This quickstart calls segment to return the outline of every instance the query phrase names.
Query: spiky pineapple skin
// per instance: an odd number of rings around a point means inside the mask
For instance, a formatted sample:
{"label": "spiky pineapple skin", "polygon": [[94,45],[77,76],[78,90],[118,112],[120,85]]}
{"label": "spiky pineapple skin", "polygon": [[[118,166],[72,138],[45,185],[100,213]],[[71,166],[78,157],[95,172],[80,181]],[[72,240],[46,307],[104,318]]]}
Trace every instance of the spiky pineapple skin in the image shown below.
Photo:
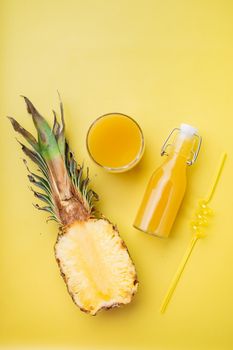
{"label": "spiky pineapple skin", "polygon": [[[131,259],[127,248],[116,227],[105,219],[89,219],[88,221],[76,222],[65,228],[59,236],[55,245],[55,256],[61,272],[62,277],[65,281],[68,290],[75,304],[83,311],[91,315],[95,315],[101,310],[115,308],[130,303],[138,287],[138,281],[135,267]],[[101,276],[102,272],[104,276]]]}

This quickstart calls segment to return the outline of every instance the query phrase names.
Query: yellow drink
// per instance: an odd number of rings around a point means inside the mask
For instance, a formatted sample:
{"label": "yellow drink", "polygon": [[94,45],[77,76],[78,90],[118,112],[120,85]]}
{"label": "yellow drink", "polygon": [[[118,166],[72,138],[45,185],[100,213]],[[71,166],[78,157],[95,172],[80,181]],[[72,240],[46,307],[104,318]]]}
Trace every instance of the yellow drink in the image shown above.
{"label": "yellow drink", "polygon": [[194,147],[195,139],[194,130],[192,135],[181,131],[171,148],[168,156],[165,161],[153,174],[150,180],[134,223],[135,227],[145,232],[156,235],[160,237],[168,237],[185,193],[187,181],[186,176],[186,172],[188,161],[189,161]]}
{"label": "yellow drink", "polygon": [[131,118],[125,115],[118,113],[113,114],[107,114],[97,119],[90,127],[87,137],[87,147],[90,155],[96,163],[110,171],[124,171],[133,167],[141,158],[144,147],[144,141],[142,132],[138,124]]}

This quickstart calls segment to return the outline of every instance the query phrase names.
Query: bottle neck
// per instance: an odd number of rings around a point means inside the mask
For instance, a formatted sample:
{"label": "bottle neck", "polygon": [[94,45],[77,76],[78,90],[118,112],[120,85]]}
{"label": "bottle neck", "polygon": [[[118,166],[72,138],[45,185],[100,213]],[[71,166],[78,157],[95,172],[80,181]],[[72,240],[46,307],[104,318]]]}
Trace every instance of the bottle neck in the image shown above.
{"label": "bottle neck", "polygon": [[178,159],[177,160],[177,161],[186,163],[187,165],[187,161],[191,159],[192,157],[192,151],[194,147],[194,143],[195,141],[194,136],[188,136],[182,132],[178,134],[173,144],[172,143],[171,149],[169,153],[169,157]]}

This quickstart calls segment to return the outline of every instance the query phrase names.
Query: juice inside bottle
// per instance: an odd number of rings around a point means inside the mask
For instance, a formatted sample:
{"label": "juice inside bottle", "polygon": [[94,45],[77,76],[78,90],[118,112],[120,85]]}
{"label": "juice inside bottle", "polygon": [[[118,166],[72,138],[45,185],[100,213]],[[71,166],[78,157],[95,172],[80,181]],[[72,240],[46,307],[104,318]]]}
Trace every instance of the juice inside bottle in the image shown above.
{"label": "juice inside bottle", "polygon": [[186,188],[187,178],[186,172],[188,163],[193,155],[193,151],[196,140],[196,129],[186,124],[182,124],[174,142],[169,148],[169,153],[164,162],[153,174],[148,185],[134,223],[134,226],[140,230],[161,237],[168,237],[184,196]]}
{"label": "juice inside bottle", "polygon": [[110,170],[123,170],[126,168],[131,168],[131,165],[135,165],[140,159],[142,155],[144,147],[144,141],[142,132],[138,124],[131,118],[125,115],[119,113],[103,115],[94,122],[89,130],[87,138],[87,144],[88,150],[91,156],[96,163]]}

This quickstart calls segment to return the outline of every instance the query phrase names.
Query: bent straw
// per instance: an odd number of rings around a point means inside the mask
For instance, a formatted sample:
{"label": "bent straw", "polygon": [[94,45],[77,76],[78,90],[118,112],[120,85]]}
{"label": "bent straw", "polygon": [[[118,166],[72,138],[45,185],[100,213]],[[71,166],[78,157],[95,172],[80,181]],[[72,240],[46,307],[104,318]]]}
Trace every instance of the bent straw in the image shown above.
{"label": "bent straw", "polygon": [[[203,237],[203,233],[199,230],[197,229],[193,236],[189,245],[177,270],[171,282],[170,286],[161,306],[160,312],[163,313],[165,312],[168,305],[176,288],[178,283],[185,268],[197,241],[201,238]],[[206,204],[205,205],[211,201],[216,190],[217,185],[219,182],[222,172],[226,159],[227,155],[225,151],[221,156],[220,160],[215,177],[209,192],[206,197],[206,199],[202,202]]]}

